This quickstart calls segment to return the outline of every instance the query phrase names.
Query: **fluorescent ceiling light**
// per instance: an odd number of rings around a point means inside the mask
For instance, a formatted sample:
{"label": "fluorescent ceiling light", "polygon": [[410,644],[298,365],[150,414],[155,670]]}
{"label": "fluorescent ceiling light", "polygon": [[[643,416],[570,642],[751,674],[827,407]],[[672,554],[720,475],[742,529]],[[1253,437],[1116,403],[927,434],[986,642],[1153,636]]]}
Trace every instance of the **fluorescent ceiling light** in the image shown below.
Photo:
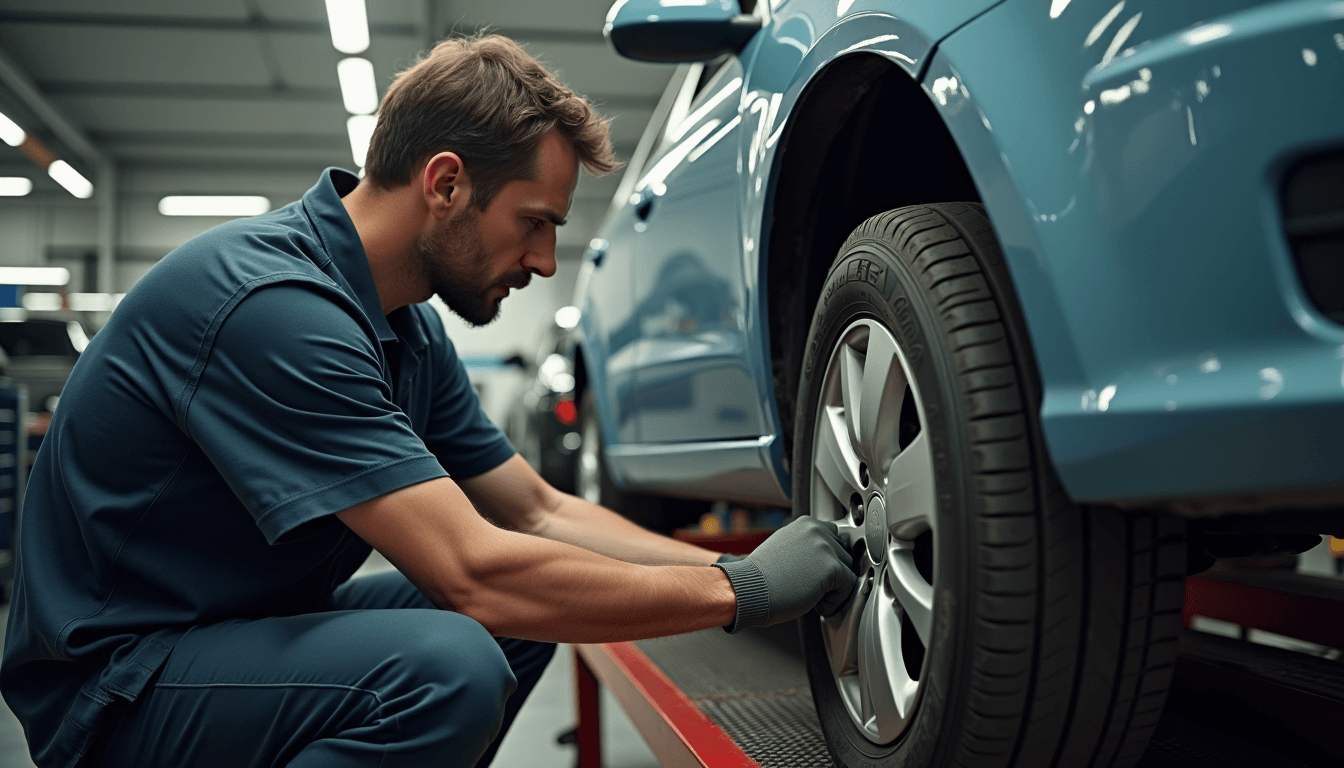
{"label": "fluorescent ceiling light", "polygon": [[376,80],[373,66],[368,59],[354,57],[341,60],[337,66],[341,92],[345,108],[353,115],[366,115],[377,111],[379,103]]}
{"label": "fluorescent ceiling light", "polygon": [[166,196],[159,201],[158,210],[162,215],[171,216],[247,217],[266,213],[271,210],[271,201],[263,196]]}
{"label": "fluorescent ceiling light", "polygon": [[25,131],[6,115],[0,112],[0,139],[10,146],[16,147],[22,144],[26,136]]}
{"label": "fluorescent ceiling light", "polygon": [[81,199],[86,199],[92,196],[94,188],[92,183],[64,160],[56,160],[47,168],[49,176],[74,196]]}
{"label": "fluorescent ceiling light", "polygon": [[94,311],[111,312],[125,295],[123,294],[93,293],[71,293],[68,298],[71,311]]}
{"label": "fluorescent ceiling light", "polygon": [[11,285],[38,285],[59,286],[68,285],[70,278],[69,269],[57,267],[0,267],[0,284]]}
{"label": "fluorescent ceiling light", "polygon": [[25,177],[0,177],[0,196],[13,197],[24,196],[30,193],[32,189],[32,181]]}
{"label": "fluorescent ceiling light", "polygon": [[347,127],[354,161],[360,168],[364,167],[372,135],[377,122],[377,115],[355,115],[347,119]]}
{"label": "fluorescent ceiling light", "polygon": [[326,5],[333,46],[340,52],[353,55],[364,52],[369,47],[369,33],[366,9],[364,0],[326,0]]}
{"label": "fluorescent ceiling light", "polygon": [[61,295],[58,293],[25,293],[22,298],[22,304],[24,309],[32,311],[60,311],[62,308]]}

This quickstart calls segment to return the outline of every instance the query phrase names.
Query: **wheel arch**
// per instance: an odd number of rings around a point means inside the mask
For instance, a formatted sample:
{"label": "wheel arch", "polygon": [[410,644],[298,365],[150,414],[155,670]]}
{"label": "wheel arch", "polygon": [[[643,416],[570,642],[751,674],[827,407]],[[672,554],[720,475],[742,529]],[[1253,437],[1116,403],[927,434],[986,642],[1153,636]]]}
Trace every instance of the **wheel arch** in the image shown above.
{"label": "wheel arch", "polygon": [[[857,53],[835,59],[815,74],[802,91],[785,127],[774,161],[763,248],[765,291],[772,377],[786,467],[791,460],[794,406],[806,338],[827,272],[846,237],[866,218],[903,205],[938,202],[979,202],[981,198],[968,167],[934,104],[907,70],[876,54]],[[921,147],[918,154],[902,151],[911,146]]]}

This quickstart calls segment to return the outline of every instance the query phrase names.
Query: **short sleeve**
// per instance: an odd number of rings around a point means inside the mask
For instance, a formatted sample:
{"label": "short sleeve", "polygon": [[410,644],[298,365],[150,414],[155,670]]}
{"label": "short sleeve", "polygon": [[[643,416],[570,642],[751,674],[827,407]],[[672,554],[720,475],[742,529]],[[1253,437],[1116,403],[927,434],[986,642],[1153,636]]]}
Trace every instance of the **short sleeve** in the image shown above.
{"label": "short sleeve", "polygon": [[234,307],[219,329],[186,410],[186,425],[190,434],[254,518],[271,544],[301,525],[403,487],[446,474],[411,426],[405,414],[393,404],[373,338],[354,313],[359,310],[320,284],[284,283],[255,290]]}
{"label": "short sleeve", "polygon": [[435,380],[425,442],[444,468],[455,478],[464,479],[479,475],[500,465],[516,453],[514,446],[485,413],[463,363],[443,329],[443,323],[432,310],[426,307],[425,311],[433,320],[426,323],[429,339],[430,364],[434,372]]}

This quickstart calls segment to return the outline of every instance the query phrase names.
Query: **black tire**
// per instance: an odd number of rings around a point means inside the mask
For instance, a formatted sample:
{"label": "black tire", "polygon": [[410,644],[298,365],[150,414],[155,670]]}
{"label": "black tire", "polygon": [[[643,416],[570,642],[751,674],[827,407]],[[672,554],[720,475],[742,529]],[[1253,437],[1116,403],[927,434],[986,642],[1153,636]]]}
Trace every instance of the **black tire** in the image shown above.
{"label": "black tire", "polygon": [[934,504],[932,644],[922,654],[916,703],[907,726],[894,741],[881,746],[865,735],[847,711],[831,668],[817,615],[799,620],[813,694],[831,755],[839,766],[952,766],[1053,768],[1133,766],[1142,754],[1160,714],[1175,664],[1186,560],[1183,521],[1147,514],[1073,505],[1053,476],[1036,417],[1041,399],[1034,358],[1002,255],[981,205],[939,204],[896,209],[867,220],[848,238],[829,273],[809,333],[797,401],[792,468],[794,512],[809,515],[816,417],[823,373],[843,330],[858,318],[873,318],[892,332],[918,386],[933,457]]}
{"label": "black tire", "polygon": [[[580,399],[578,425],[581,443],[572,463],[574,476],[573,485],[575,494],[613,510],[642,527],[660,533],[666,533],[695,521],[709,506],[703,502],[645,494],[624,492],[612,483],[608,470],[593,391],[585,388]],[[591,474],[585,478],[585,457],[597,460],[588,470]]]}

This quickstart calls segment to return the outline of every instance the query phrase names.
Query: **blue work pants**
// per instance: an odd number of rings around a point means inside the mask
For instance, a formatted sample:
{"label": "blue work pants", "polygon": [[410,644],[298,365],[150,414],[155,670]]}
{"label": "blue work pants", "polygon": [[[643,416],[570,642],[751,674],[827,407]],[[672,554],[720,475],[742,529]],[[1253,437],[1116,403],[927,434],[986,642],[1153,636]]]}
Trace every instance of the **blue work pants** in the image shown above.
{"label": "blue work pants", "polygon": [[158,677],[124,710],[84,764],[146,768],[243,768],[247,767],[334,768],[416,766],[467,768],[488,766],[501,739],[554,652],[553,644],[492,638],[480,623],[459,614],[436,609],[399,572],[389,572],[350,580],[333,594],[328,611],[287,617],[227,621],[192,629],[179,641]]}

